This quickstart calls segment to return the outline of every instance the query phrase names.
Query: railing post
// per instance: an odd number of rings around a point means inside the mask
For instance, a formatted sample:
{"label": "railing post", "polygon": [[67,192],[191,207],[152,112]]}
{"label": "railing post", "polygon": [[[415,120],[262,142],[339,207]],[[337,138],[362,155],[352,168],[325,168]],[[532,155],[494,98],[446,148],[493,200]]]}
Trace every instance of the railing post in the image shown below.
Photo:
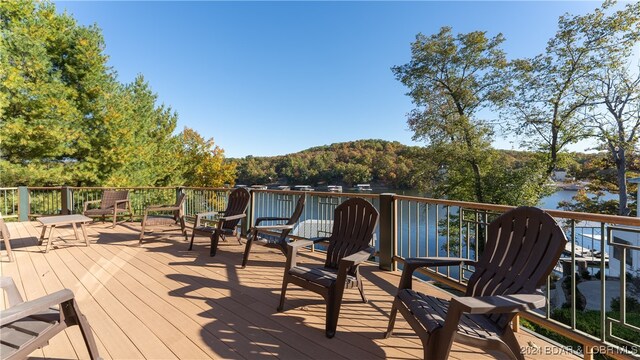
{"label": "railing post", "polygon": [[71,214],[71,211],[73,207],[72,202],[72,196],[71,189],[67,186],[62,186],[61,189],[61,215],[67,215]]}
{"label": "railing post", "polygon": [[19,221],[29,221],[30,205],[29,194],[28,187],[24,186],[18,186],[18,194],[19,200],[18,207]]}
{"label": "railing post", "polygon": [[380,227],[379,252],[379,268],[383,270],[391,271],[395,270],[393,258],[395,255],[395,232],[393,231],[395,222],[394,199],[395,194],[391,193],[380,194],[380,219],[379,223]]}

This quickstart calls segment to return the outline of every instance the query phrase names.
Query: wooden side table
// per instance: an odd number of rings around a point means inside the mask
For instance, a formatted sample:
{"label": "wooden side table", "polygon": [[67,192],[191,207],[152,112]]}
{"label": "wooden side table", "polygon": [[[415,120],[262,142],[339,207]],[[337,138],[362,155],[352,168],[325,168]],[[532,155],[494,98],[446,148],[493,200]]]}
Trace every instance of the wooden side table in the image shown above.
{"label": "wooden side table", "polygon": [[44,253],[48,252],[52,244],[54,228],[57,226],[72,225],[76,239],[81,241],[77,229],[77,224],[80,224],[86,245],[86,246],[90,246],[86,231],[85,224],[92,221],[92,219],[83,215],[76,214],[72,215],[63,215],[39,217],[35,219],[43,225],[42,232],[39,241],[39,245],[42,245],[45,237],[47,227],[50,227],[47,246]]}

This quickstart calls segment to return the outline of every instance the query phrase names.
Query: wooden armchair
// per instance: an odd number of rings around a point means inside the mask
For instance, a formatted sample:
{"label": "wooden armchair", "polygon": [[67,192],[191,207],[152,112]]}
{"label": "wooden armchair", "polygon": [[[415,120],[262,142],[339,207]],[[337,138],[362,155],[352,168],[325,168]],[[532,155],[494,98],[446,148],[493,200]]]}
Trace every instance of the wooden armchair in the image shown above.
{"label": "wooden armchair", "polygon": [[[287,244],[287,261],[284,273],[280,303],[277,311],[283,311],[287,287],[291,283],[322,295],[326,302],[326,322],[325,333],[328,338],[332,338],[335,334],[343,295],[345,288],[358,288],[363,301],[366,302],[363,285],[358,269],[359,264],[367,260],[375,251],[370,245],[378,220],[378,212],[368,201],[358,198],[352,198],[339,205],[334,212],[334,219],[331,237],[311,240],[303,240]],[[315,242],[329,240],[326,260],[324,266],[313,267],[301,266],[297,264],[297,251],[302,247],[311,245]]]}
{"label": "wooden armchair", "polygon": [[[89,201],[84,202],[83,215],[90,217],[101,217],[104,222],[105,220],[105,216],[111,215],[113,218],[113,227],[115,227],[118,214],[129,212],[131,222],[133,214],[131,207],[128,190],[104,190],[101,200]],[[88,208],[92,204],[99,204],[99,208]]]}
{"label": "wooden armchair", "polygon": [[9,260],[9,261],[13,261],[14,259],[12,254],[10,240],[10,236],[8,228],[5,223],[1,215],[0,216],[0,236],[3,240],[7,253]]}
{"label": "wooden armchair", "polygon": [[[305,195],[299,197],[294,211],[290,218],[268,217],[261,217],[257,219],[254,227],[249,232],[242,263],[242,268],[245,268],[247,263],[251,247],[253,242],[258,240],[261,235],[265,236],[265,246],[279,248],[286,256],[288,243],[287,238],[302,214],[305,202]],[[287,221],[286,223],[278,225],[261,225],[259,224],[266,221],[277,222]],[[275,241],[269,241],[268,238],[275,238]]]}
{"label": "wooden armchair", "polygon": [[[75,325],[79,326],[91,359],[100,359],[98,352],[89,324],[84,316],[80,312],[72,291],[68,289],[64,289],[37,299],[24,302],[12,278],[8,277],[0,277],[0,286],[6,293],[10,308],[0,311],[0,331],[2,335],[2,341],[0,345],[0,353],[3,359],[25,359],[33,351],[46,345],[51,338],[68,327]],[[52,308],[58,304],[58,308]]]}
{"label": "wooden armchair", "polygon": [[156,226],[179,225],[182,233],[185,238],[185,241],[188,241],[183,207],[186,199],[186,193],[180,193],[174,205],[153,205],[145,208],[144,214],[141,226],[141,232],[139,241],[139,245],[141,245],[144,238],[146,228]]}
{"label": "wooden armchair", "polygon": [[[398,310],[422,340],[425,359],[447,359],[453,341],[485,349],[502,351],[513,358],[525,359],[511,327],[511,321],[518,312],[543,307],[546,303],[545,297],[536,290],[543,285],[557,263],[566,243],[566,237],[553,218],[541,210],[533,207],[521,207],[503,214],[489,225],[488,236],[484,251],[477,262],[458,258],[415,258],[406,260],[397,295],[394,299],[386,336],[391,336]],[[453,298],[449,301],[423,294],[412,290],[412,273],[421,267],[451,266],[465,264],[474,266],[474,272],[469,280],[465,296]]]}
{"label": "wooden armchair", "polygon": [[[240,243],[240,234],[236,230],[239,223],[242,218],[246,218],[246,211],[251,196],[249,191],[243,188],[237,188],[230,193],[227,204],[226,210],[222,212],[215,211],[202,213],[197,214],[192,234],[189,250],[192,250],[195,234],[210,236],[211,242],[210,256],[215,256],[218,244],[221,237],[226,241],[226,235],[235,235]],[[203,220],[209,216],[214,216],[215,226],[204,224]]]}

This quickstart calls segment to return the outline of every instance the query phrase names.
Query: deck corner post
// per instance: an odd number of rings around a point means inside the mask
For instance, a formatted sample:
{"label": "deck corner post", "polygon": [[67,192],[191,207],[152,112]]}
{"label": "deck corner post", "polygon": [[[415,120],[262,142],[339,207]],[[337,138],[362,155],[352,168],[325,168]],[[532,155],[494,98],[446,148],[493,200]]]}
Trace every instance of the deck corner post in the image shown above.
{"label": "deck corner post", "polygon": [[29,221],[30,208],[30,204],[29,191],[27,186],[18,186],[18,194],[19,200],[18,207],[19,221],[23,222],[24,221]]}
{"label": "deck corner post", "polygon": [[68,215],[72,213],[71,211],[73,206],[72,203],[72,194],[71,189],[67,186],[66,185],[61,187],[61,215]]}
{"label": "deck corner post", "polygon": [[395,234],[393,230],[395,221],[395,213],[394,209],[395,205],[394,199],[395,193],[384,193],[380,195],[380,219],[379,260],[379,267],[381,270],[394,271],[395,269],[394,263],[395,249]]}

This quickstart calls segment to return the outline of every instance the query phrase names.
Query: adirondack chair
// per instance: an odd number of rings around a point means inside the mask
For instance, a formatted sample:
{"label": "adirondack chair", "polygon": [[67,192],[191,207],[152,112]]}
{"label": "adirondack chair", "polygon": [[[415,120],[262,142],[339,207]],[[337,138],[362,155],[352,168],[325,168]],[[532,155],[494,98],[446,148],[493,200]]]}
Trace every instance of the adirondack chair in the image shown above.
{"label": "adirondack chair", "polygon": [[[243,188],[238,188],[230,192],[226,210],[222,212],[215,211],[202,213],[197,214],[192,234],[189,250],[192,250],[195,234],[211,236],[211,243],[210,256],[215,256],[217,251],[218,244],[221,237],[226,242],[226,235],[235,235],[240,244],[240,233],[236,231],[237,226],[242,218],[246,218],[246,211],[251,196],[249,191]],[[215,216],[215,225],[213,226],[202,223],[207,216]]]}
{"label": "adirondack chair", "polygon": [[[502,351],[513,358],[524,359],[516,338],[510,325],[513,318],[518,312],[545,306],[546,298],[535,290],[543,285],[557,263],[566,243],[566,238],[562,230],[550,215],[539,209],[531,207],[520,207],[503,214],[488,226],[488,238],[484,251],[476,262],[459,258],[412,258],[406,260],[397,295],[394,299],[386,336],[391,336],[397,312],[401,313],[422,341],[425,359],[447,359],[453,341],[490,350]],[[415,270],[422,267],[451,266],[465,264],[474,266],[474,272],[469,280],[465,296],[455,297],[448,301],[420,293],[412,290],[412,275]]]}
{"label": "adirondack chair", "polygon": [[[141,226],[141,230],[139,242],[141,246],[144,238],[146,228],[156,226],[165,226],[178,224],[185,239],[185,241],[188,241],[188,236],[187,234],[183,208],[186,198],[186,193],[180,193],[174,205],[156,205],[148,206],[145,210]],[[149,215],[150,212],[154,214]],[[157,213],[165,213],[163,214],[159,214]]]}
{"label": "adirondack chair", "polygon": [[[75,325],[79,326],[91,359],[100,359],[99,354],[92,333],[91,328],[84,315],[80,312],[72,291],[68,289],[64,289],[37,299],[24,302],[12,278],[8,277],[0,277],[0,286],[6,293],[10,308],[0,311],[0,331],[2,335],[2,341],[0,345],[0,352],[2,359],[25,359],[31,352],[48,344],[50,339],[68,327]],[[58,308],[52,308],[58,304]]]}
{"label": "adirondack chair", "polygon": [[[84,202],[83,215],[90,217],[101,217],[104,222],[105,220],[105,216],[110,215],[113,217],[113,227],[115,227],[118,221],[116,221],[118,214],[128,212],[130,216],[130,221],[132,221],[133,214],[130,203],[128,190],[104,190],[101,200],[89,201]],[[99,208],[89,208],[89,204],[99,204]]]}
{"label": "adirondack chair", "polygon": [[[358,288],[363,302],[367,302],[364,292],[363,284],[358,269],[359,265],[370,257],[375,249],[369,246],[378,222],[378,212],[368,201],[358,198],[352,198],[339,205],[334,212],[334,219],[331,237],[311,240],[302,240],[287,244],[287,259],[278,311],[283,311],[288,283],[292,283],[323,296],[326,303],[326,318],[325,333],[328,338],[334,337],[336,331],[342,299],[345,288]],[[300,266],[297,263],[297,251],[302,247],[309,246],[316,242],[329,240],[325,265],[316,267]]]}
{"label": "adirondack chair", "polygon": [[0,213],[0,237],[2,237],[9,260],[10,261],[14,261],[11,249],[10,238],[10,236],[9,231]]}
{"label": "adirondack chair", "polygon": [[[252,244],[255,241],[259,241],[261,234],[266,238],[265,246],[278,248],[280,250],[286,255],[288,242],[287,238],[303,212],[305,201],[305,196],[300,196],[293,213],[290,218],[270,217],[261,217],[257,219],[254,227],[250,229],[245,248],[242,264],[242,268],[245,268],[247,263]],[[261,225],[259,224],[266,221],[277,222],[287,221],[285,224],[277,225]],[[271,241],[274,237],[276,241]]]}

